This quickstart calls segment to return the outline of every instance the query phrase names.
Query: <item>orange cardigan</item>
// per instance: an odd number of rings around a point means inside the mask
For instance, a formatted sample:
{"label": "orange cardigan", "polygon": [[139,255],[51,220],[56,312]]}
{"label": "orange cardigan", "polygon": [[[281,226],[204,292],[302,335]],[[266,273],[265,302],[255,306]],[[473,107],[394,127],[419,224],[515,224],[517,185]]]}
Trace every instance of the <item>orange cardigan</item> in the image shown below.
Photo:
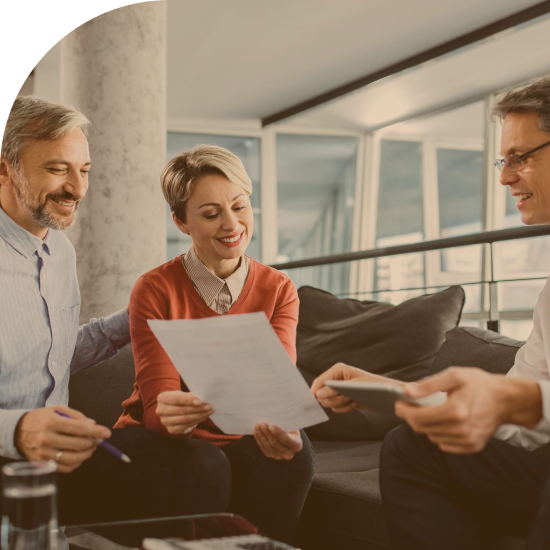
{"label": "orange cardigan", "polygon": [[[130,297],[130,327],[136,374],[133,395],[122,404],[124,410],[114,427],[143,426],[151,430],[164,434],[168,433],[156,413],[157,397],[161,392],[175,390],[188,390],[171,361],[147,325],[147,319],[193,319],[220,316],[205,304],[189,278],[180,256],[142,275],[135,284]],[[267,317],[292,360],[296,363],[296,330],[298,318],[298,297],[294,284],[286,275],[251,259],[249,274],[239,297],[227,314],[238,314],[264,311]],[[223,434],[210,419],[198,425],[194,432],[188,435],[208,440],[217,445],[223,445],[243,436]]]}

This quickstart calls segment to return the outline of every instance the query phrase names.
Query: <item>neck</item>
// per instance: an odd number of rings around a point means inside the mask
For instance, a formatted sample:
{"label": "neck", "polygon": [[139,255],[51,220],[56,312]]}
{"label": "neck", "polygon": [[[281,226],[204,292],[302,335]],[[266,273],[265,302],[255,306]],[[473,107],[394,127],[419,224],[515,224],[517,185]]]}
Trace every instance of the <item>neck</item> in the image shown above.
{"label": "neck", "polygon": [[241,257],[234,259],[226,260],[212,261],[203,258],[203,254],[195,248],[195,252],[201,261],[205,266],[208,270],[221,279],[225,279],[232,275],[239,267],[241,261]]}
{"label": "neck", "polygon": [[0,206],[10,219],[11,219],[18,225],[30,233],[41,239],[45,238],[48,232],[48,228],[41,225],[34,220],[19,202],[12,187],[8,187],[5,193],[2,193],[2,186],[0,186]]}

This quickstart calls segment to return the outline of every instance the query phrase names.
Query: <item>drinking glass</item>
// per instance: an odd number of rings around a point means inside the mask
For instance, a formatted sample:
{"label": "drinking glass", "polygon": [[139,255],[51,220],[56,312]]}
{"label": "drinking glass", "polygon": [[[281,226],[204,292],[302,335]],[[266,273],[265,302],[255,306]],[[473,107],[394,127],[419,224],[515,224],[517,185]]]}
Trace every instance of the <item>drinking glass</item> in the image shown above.
{"label": "drinking glass", "polygon": [[5,465],[2,469],[2,488],[3,496],[1,535],[1,550],[57,550],[58,525],[57,520],[57,503],[56,464],[53,460],[42,462],[16,462]]}

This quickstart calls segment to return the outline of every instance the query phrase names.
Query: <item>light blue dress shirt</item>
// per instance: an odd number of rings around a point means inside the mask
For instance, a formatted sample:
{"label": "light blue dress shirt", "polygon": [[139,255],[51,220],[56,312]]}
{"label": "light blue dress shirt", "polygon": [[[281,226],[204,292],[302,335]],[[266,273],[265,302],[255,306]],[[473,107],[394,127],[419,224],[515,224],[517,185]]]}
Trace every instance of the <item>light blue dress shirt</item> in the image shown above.
{"label": "light blue dress shirt", "polygon": [[44,241],[17,225],[0,207],[0,455],[10,458],[21,458],[14,444],[15,429],[23,414],[36,408],[68,404],[68,386],[70,374],[93,366],[116,355],[130,341],[128,312],[124,309],[102,319],[94,319],[79,328],[80,298],[76,269],[76,256],[72,243],[59,231],[50,229]]}

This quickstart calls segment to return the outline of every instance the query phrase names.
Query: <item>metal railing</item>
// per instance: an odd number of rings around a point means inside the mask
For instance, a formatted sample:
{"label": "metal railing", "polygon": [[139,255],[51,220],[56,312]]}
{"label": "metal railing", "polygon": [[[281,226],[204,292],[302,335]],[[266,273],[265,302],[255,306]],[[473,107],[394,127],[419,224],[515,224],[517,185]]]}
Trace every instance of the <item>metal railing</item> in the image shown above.
{"label": "metal railing", "polygon": [[[489,304],[487,328],[494,331],[499,332],[499,317],[497,291],[497,283],[538,280],[546,278],[535,277],[508,279],[495,279],[494,272],[494,263],[493,244],[499,242],[524,239],[550,235],[550,226],[532,226],[530,227],[521,227],[498,230],[421,242],[332,255],[274,264],[270,267],[280,270],[286,270],[321,266],[415,253],[446,250],[452,248],[476,245],[488,245],[488,269],[483,280],[474,282],[469,281],[461,284],[470,285],[477,284],[481,285],[486,284],[489,288],[488,298]],[[411,288],[395,289],[382,289],[362,292],[354,294],[374,294],[378,292],[398,292],[410,290],[425,290],[442,285],[430,285]]]}

